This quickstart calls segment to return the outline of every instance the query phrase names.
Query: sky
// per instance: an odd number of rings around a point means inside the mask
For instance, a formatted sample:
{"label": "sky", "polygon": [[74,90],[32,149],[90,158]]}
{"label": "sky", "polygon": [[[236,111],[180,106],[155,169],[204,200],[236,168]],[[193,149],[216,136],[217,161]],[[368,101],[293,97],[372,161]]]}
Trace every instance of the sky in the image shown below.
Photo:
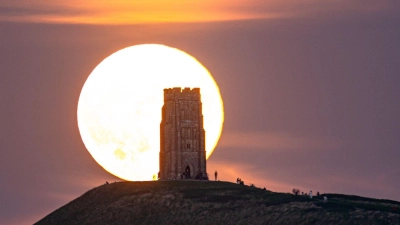
{"label": "sky", "polygon": [[207,162],[209,175],[218,170],[218,179],[235,182],[238,176],[246,183],[278,192],[290,192],[294,187],[304,191],[348,194],[400,201],[400,100],[400,2],[387,0],[377,1],[325,1],[305,0],[291,1],[263,0],[199,1],[195,3],[184,1],[112,1],[54,1],[2,0],[0,8],[0,188],[0,224],[32,224],[63,205],[107,181],[120,181],[95,162],[83,145],[77,125],[77,106],[80,92],[89,74],[105,58],[117,50],[137,44],[156,43],[180,49],[197,58],[211,73],[218,84],[224,102],[225,114],[224,128],[219,144]]}

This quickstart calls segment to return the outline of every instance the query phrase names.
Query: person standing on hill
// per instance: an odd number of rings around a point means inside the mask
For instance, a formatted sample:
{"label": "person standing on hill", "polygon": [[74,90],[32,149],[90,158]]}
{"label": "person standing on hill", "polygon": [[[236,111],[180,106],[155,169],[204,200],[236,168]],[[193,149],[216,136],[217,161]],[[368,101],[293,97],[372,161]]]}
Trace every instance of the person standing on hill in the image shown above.
{"label": "person standing on hill", "polygon": [[217,175],[218,177],[217,169],[214,174],[215,176],[215,181],[217,181]]}
{"label": "person standing on hill", "polygon": [[312,191],[311,189],[309,193],[310,198],[311,200],[313,196]]}

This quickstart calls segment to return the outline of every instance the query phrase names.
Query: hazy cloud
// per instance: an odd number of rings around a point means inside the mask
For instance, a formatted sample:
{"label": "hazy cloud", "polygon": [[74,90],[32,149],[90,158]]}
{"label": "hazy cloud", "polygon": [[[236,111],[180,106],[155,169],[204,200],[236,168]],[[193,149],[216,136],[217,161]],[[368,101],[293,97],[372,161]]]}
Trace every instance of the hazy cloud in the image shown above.
{"label": "hazy cloud", "polygon": [[315,137],[304,137],[281,133],[265,132],[227,132],[223,134],[219,146],[223,147],[242,148],[272,150],[285,150],[308,149],[336,149],[340,145],[336,142],[327,138]]}
{"label": "hazy cloud", "polygon": [[148,23],[171,22],[195,22],[237,20],[269,18],[306,17],[324,16],[352,11],[370,13],[385,11],[393,11],[398,3],[392,0],[380,1],[347,1],[341,0],[337,1],[329,0],[325,1],[305,0],[307,1],[249,0],[213,1],[209,0],[190,2],[177,0],[167,1],[156,0],[142,1],[127,1],[123,0],[111,1],[98,1],[90,0],[85,2],[73,0],[67,2],[63,1],[46,1],[42,0],[33,2],[24,0],[14,1],[7,0],[2,2],[0,21],[38,22],[41,23],[77,23],[100,24],[127,24]]}

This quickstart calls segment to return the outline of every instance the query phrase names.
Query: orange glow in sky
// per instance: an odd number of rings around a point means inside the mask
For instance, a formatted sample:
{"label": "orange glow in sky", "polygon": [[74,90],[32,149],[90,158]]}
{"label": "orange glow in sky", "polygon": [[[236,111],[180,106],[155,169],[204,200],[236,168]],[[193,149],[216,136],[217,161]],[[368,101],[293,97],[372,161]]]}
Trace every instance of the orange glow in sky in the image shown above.
{"label": "orange glow in sky", "polygon": [[350,2],[343,0],[328,0],[324,1],[312,0],[283,1],[275,0],[216,0],[204,0],[198,1],[176,0],[138,0],[134,1],[122,0],[107,1],[103,0],[90,0],[82,1],[74,0],[66,1],[56,0],[52,1],[44,0],[38,0],[34,1],[26,0],[3,0],[1,8],[4,13],[0,14],[0,21],[44,23],[94,24],[133,24],[156,23],[179,22],[204,22],[257,19],[278,18],[313,16],[318,17],[325,15],[327,9],[339,12],[344,11],[358,11],[370,13],[390,7],[390,4],[378,1],[367,6],[354,2]]}
{"label": "orange glow in sky", "polygon": [[78,0],[64,1],[47,1],[41,0],[33,2],[24,0],[19,4],[15,4],[9,0],[6,1],[3,7],[10,8],[11,12],[4,15],[0,15],[0,21],[36,22],[41,23],[68,23],[91,24],[128,24],[149,23],[172,22],[203,22],[263,18],[272,17],[277,17],[276,13],[267,13],[262,11],[256,12],[250,9],[259,3],[255,0],[245,1],[241,0],[221,1],[204,0],[200,1],[164,0],[145,0],[134,1],[120,0],[112,1],[98,0],[76,1]]}

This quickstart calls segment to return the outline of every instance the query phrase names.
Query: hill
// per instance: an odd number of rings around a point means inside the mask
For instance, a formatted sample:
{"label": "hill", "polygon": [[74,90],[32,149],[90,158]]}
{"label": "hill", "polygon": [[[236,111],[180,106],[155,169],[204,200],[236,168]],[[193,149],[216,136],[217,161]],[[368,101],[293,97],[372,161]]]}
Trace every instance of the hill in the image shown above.
{"label": "hill", "polygon": [[329,202],[323,202],[322,196],[311,199],[305,196],[297,196],[285,193],[277,193],[253,187],[226,182],[200,181],[148,181],[146,182],[121,182],[103,185],[91,190],[40,220],[36,225],[59,224],[182,224],[400,224],[400,202],[336,194],[326,194]]}

